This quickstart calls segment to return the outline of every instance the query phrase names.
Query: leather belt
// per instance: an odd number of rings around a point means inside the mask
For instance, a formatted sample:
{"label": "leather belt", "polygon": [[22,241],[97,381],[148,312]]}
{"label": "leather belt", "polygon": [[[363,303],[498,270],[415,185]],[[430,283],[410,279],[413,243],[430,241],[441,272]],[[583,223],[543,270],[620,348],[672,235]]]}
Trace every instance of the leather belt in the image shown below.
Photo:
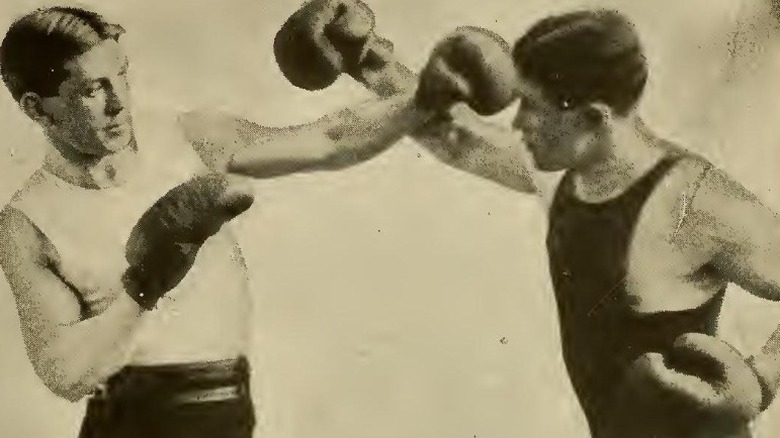
{"label": "leather belt", "polygon": [[125,367],[97,388],[91,398],[96,401],[103,401],[122,404],[173,405],[223,401],[249,398],[249,368],[247,360],[243,358],[211,362],[141,366],[136,365]]}

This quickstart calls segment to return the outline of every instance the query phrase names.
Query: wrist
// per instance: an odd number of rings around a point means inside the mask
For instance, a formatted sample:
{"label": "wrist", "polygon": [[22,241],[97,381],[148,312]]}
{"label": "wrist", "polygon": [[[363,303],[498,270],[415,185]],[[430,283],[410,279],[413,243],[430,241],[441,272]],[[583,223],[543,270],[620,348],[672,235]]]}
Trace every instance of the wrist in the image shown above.
{"label": "wrist", "polygon": [[127,295],[144,310],[148,311],[153,309],[162,294],[157,292],[150,281],[148,276],[144,274],[143,269],[137,266],[129,266],[122,275],[121,280],[122,286]]}
{"label": "wrist", "polygon": [[385,97],[416,89],[418,80],[417,75],[406,67],[392,52],[392,44],[386,39],[375,37],[367,42],[369,46],[357,67],[350,75],[374,93],[381,97]]}

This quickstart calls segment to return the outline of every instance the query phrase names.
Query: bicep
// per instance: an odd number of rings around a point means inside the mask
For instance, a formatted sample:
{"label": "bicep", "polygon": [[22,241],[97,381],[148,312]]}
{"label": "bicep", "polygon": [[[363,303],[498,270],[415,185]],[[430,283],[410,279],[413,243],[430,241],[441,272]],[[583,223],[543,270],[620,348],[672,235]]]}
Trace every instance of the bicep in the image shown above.
{"label": "bicep", "polygon": [[[763,298],[780,301],[780,217],[773,211],[761,203],[755,195],[721,171],[710,171],[700,190],[701,194],[692,202],[704,204],[706,213],[699,222],[705,227],[708,239],[712,241],[718,249],[713,261],[726,280],[736,284],[750,293]],[[703,210],[697,207],[698,213]]]}
{"label": "bicep", "polygon": [[[759,297],[780,302],[780,224],[776,217],[770,218],[761,218],[750,224],[744,224],[745,228],[741,230],[735,230],[735,235],[740,236],[726,244],[721,252],[716,258],[716,264],[726,276],[727,280],[739,286],[750,293]],[[745,215],[754,219],[759,215],[767,215],[759,210],[742,210]]]}
{"label": "bicep", "polygon": [[55,272],[47,242],[42,234],[19,212],[5,212],[0,219],[0,262],[16,302],[22,331],[28,348],[34,350],[38,347],[45,346],[56,333],[58,326],[74,324],[80,320],[82,315],[81,305],[75,293]]}

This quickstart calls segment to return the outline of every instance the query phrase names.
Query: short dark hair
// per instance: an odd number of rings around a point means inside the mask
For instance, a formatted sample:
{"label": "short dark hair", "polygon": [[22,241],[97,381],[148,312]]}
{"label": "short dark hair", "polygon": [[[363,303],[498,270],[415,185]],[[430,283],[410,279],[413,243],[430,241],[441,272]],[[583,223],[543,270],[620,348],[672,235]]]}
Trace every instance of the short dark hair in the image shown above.
{"label": "short dark hair", "polygon": [[96,45],[108,39],[116,40],[125,32],[121,26],[107,22],[101,15],[95,12],[73,7],[50,7],[36,10],[19,18],[11,25],[0,46],[0,73],[13,98],[18,101],[25,92],[35,92],[41,96],[48,97],[56,95],[58,87],[68,76],[63,67],[66,62],[84,53]]}
{"label": "short dark hair", "polygon": [[619,12],[605,9],[590,9],[571,12],[546,18],[536,23],[515,43],[512,54],[520,74],[541,86],[545,93],[561,104],[579,105],[599,101],[609,106],[618,114],[625,115],[636,105],[644,89],[648,75],[647,62],[637,33],[632,22]]}

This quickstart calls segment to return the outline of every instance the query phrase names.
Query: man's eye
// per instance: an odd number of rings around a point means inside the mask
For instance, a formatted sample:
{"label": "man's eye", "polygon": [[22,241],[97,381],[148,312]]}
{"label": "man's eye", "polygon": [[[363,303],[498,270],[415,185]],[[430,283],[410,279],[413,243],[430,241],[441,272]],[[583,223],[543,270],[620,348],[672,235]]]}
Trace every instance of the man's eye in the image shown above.
{"label": "man's eye", "polygon": [[84,94],[89,97],[94,97],[94,95],[103,87],[99,86],[95,86],[86,89]]}

